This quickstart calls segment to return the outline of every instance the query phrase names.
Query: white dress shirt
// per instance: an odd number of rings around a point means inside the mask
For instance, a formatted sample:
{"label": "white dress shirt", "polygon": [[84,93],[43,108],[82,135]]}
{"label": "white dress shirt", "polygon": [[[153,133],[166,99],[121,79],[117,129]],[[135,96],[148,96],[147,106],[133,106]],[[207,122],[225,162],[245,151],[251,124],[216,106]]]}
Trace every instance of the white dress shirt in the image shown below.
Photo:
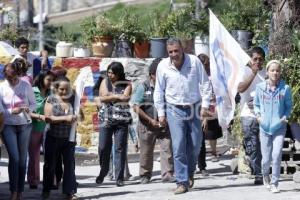
{"label": "white dress shirt", "polygon": [[[198,57],[194,56],[195,55],[184,54],[184,62],[180,70],[177,69],[171,61],[170,58],[166,58],[161,61],[158,66],[156,74],[156,83],[154,93],[154,104],[158,112],[158,117],[165,116],[165,103],[176,105],[191,105],[198,102],[202,100],[202,107],[208,108],[210,103],[210,96],[212,91],[207,74],[203,66]],[[200,87],[202,88],[200,92]]]}

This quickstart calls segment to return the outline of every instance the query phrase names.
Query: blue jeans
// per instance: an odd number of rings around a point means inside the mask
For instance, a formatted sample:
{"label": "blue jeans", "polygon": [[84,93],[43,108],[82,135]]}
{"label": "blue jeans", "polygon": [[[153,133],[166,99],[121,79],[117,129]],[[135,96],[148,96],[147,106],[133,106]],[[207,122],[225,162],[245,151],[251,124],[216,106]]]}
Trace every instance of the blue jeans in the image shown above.
{"label": "blue jeans", "polygon": [[167,108],[166,111],[168,124],[170,128],[172,143],[174,163],[174,167],[176,180],[177,184],[181,184],[188,187],[189,182],[189,178],[193,176],[196,166],[199,153],[200,153],[201,143],[203,136],[201,128],[201,122],[199,116],[199,104],[195,104],[190,107],[183,107],[167,104]]}
{"label": "blue jeans", "polygon": [[9,157],[9,161],[8,170],[9,176],[10,192],[23,192],[24,190],[25,179],[26,171],[27,155],[30,138],[32,126],[30,123],[25,125],[5,125],[3,131],[3,137]]}
{"label": "blue jeans", "polygon": [[256,119],[257,118],[249,117],[242,117],[241,120],[242,124],[242,128],[244,135],[244,140],[243,142],[245,150],[246,155],[250,157],[250,162],[253,174],[257,177],[257,176],[261,176],[261,158],[262,160],[261,151],[259,137],[259,125]]}
{"label": "blue jeans", "polygon": [[273,184],[278,187],[278,183],[280,175],[280,171],[282,155],[282,148],[283,146],[286,129],[283,129],[273,135],[268,135],[264,133],[260,133],[260,138],[262,154],[262,174],[265,176],[269,176],[271,162],[272,160],[272,173],[271,184]]}

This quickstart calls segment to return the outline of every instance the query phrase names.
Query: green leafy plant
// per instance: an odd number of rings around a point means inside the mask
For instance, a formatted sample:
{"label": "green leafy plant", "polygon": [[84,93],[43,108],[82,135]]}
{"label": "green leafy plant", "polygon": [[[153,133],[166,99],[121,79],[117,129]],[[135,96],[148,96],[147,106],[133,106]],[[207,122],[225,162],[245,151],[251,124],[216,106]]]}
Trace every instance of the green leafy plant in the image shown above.
{"label": "green leafy plant", "polygon": [[1,31],[0,29],[0,41],[9,41],[13,44],[15,40],[19,37],[19,35],[17,31],[17,28],[14,26],[8,26],[4,27]]}
{"label": "green leafy plant", "polygon": [[57,40],[58,39],[59,41],[74,42],[75,42],[77,38],[75,34],[67,31],[62,28],[64,27],[59,27],[55,34]]}
{"label": "green leafy plant", "polygon": [[155,11],[148,16],[149,20],[149,25],[147,29],[147,32],[149,32],[150,37],[155,38],[164,38],[170,36],[168,35],[169,29],[169,25],[165,20],[167,16],[166,15],[159,12],[159,10],[153,10]]}
{"label": "green leafy plant", "polygon": [[300,82],[299,84],[300,76],[300,56],[299,52],[296,51],[292,54],[291,54],[289,58],[286,58],[282,60],[284,67],[282,76],[285,80],[287,84],[291,87],[292,92],[293,104],[293,108],[290,119],[288,120],[291,122],[296,122],[300,123],[299,117],[300,115]]}
{"label": "green leafy plant", "polygon": [[238,142],[238,144],[242,146],[243,136],[242,126],[241,121],[240,110],[240,106],[239,103],[236,107],[234,120],[232,126],[231,124],[232,135],[234,140]]}
{"label": "green leafy plant", "polygon": [[224,2],[222,10],[219,10],[219,16],[220,20],[228,30],[246,30],[253,31],[256,29],[260,28],[261,25],[265,26],[264,20],[266,20],[264,16],[268,13],[264,12],[265,8],[266,9],[261,1],[262,0],[228,0]]}
{"label": "green leafy plant", "polygon": [[98,35],[103,36],[114,37],[115,35],[116,27],[109,18],[108,18],[104,15],[99,14],[95,19],[96,27],[95,33]]}
{"label": "green leafy plant", "polygon": [[168,35],[178,37],[176,38],[185,39],[192,39],[194,36],[196,30],[194,25],[191,23],[193,20],[193,14],[191,11],[191,7],[187,7],[189,8],[185,8],[177,10],[172,12],[167,16],[166,23],[166,27],[168,27]]}
{"label": "green leafy plant", "polygon": [[119,24],[118,22],[116,26],[117,32],[117,38],[123,40],[128,40],[133,43],[138,39],[141,40],[143,36],[146,36],[141,29],[140,24],[138,18],[138,16],[132,12],[132,10],[127,8],[123,11],[122,16],[119,20]]}
{"label": "green leafy plant", "polygon": [[113,24],[105,15],[101,14],[97,16],[88,17],[83,20],[81,24],[83,41],[85,41],[85,43],[89,45],[93,42],[95,37],[98,36],[110,37],[114,37],[116,33],[116,28]]}

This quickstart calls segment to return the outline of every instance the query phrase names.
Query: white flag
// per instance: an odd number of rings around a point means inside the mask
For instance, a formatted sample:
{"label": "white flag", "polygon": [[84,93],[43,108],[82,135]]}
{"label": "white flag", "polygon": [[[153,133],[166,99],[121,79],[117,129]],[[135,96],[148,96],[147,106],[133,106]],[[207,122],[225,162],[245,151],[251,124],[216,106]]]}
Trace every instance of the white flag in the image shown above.
{"label": "white flag", "polygon": [[227,128],[230,122],[234,118],[235,102],[235,97],[237,93],[238,84],[242,81],[242,79],[244,72],[244,66],[249,62],[250,58],[226,29],[220,22],[210,9],[210,21],[209,32],[210,62],[211,78],[214,91],[216,97],[218,117],[219,123],[223,128]]}
{"label": "white flag", "polygon": [[[85,66],[87,67],[82,68],[74,83],[76,87],[75,91],[74,110],[74,114],[78,116],[79,115],[80,107],[80,101],[83,95],[85,87],[89,87],[87,86],[93,87],[94,85],[93,74],[92,70],[90,66]],[[77,122],[76,122],[72,124],[72,125],[69,137],[69,141],[74,142],[75,142],[76,136],[76,128]]]}

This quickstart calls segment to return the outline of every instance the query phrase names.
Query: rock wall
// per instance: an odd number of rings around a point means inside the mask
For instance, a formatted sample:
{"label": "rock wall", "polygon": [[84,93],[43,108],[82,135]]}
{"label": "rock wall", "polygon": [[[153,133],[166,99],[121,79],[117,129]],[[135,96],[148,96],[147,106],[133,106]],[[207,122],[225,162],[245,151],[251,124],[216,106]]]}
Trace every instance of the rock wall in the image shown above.
{"label": "rock wall", "polygon": [[[90,65],[92,67],[94,82],[96,83],[100,76],[100,71],[106,71],[107,67],[110,63],[114,61],[121,62],[123,65],[125,70],[126,78],[132,81],[133,91],[134,91],[137,85],[147,79],[148,75],[148,69],[153,59],[151,58],[147,59],[125,58],[105,58],[101,59],[97,58],[87,58],[83,59],[67,58],[66,59],[58,60],[55,65],[60,65],[68,69],[67,75],[73,83],[78,75],[81,67]],[[77,144],[82,147],[88,148],[92,152],[97,152],[98,142],[99,129],[99,124],[97,114],[97,107],[95,102],[95,98],[96,98],[93,94],[93,89],[94,88],[90,87],[85,88],[84,96],[81,101],[81,108],[85,117],[84,121],[79,123],[77,129]],[[133,118],[134,118],[132,127],[135,129],[137,118],[136,114],[132,111]],[[131,146],[129,144],[129,151],[131,150]]]}

